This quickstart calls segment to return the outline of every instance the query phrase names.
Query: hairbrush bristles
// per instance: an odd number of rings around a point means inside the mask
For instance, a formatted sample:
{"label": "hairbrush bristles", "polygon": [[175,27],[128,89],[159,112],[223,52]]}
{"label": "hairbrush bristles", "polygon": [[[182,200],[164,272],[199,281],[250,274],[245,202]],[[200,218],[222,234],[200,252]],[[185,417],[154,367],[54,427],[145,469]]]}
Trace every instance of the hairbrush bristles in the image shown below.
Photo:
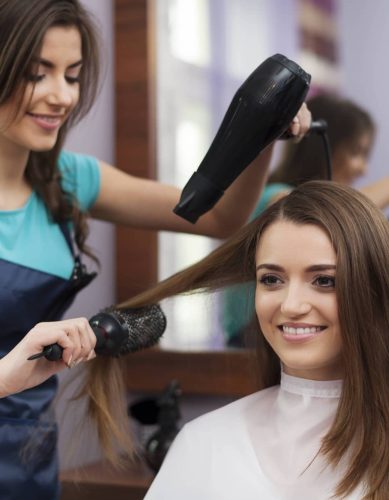
{"label": "hairbrush bristles", "polygon": [[101,312],[111,314],[121,325],[127,334],[125,339],[120,344],[118,351],[115,355],[123,355],[153,346],[159,341],[166,328],[166,318],[159,305],[155,304],[138,308],[119,310],[114,307],[106,308]]}

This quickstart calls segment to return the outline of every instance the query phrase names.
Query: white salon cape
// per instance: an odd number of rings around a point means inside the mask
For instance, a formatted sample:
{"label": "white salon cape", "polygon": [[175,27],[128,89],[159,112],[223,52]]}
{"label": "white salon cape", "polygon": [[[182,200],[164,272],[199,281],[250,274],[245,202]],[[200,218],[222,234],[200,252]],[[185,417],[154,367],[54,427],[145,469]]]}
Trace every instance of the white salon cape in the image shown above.
{"label": "white salon cape", "polygon": [[[160,470],[146,495],[145,500],[329,500],[344,472],[344,464],[334,468],[328,465],[322,455],[317,455],[322,439],[328,431],[334,419],[341,393],[342,381],[314,381],[293,377],[282,373],[280,385],[258,392],[196,419],[185,425],[176,438]],[[361,486],[346,498],[360,500],[363,496],[363,491]]]}

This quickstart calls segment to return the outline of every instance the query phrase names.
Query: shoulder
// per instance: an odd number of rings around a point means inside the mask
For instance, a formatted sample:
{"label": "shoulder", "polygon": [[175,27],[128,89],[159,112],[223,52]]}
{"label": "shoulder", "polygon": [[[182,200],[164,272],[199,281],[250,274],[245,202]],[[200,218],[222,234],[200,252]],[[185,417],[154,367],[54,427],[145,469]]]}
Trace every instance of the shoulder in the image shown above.
{"label": "shoulder", "polygon": [[185,425],[186,433],[204,434],[209,434],[210,439],[220,438],[224,438],[224,433],[227,429],[229,433],[233,429],[236,431],[246,429],[246,423],[251,420],[251,416],[261,410],[263,406],[268,404],[274,398],[279,386],[275,386],[260,391],[235,401],[227,405],[213,411],[205,414],[193,420]]}
{"label": "shoulder", "polygon": [[68,151],[61,151],[58,161],[58,167],[61,173],[61,181],[62,187],[65,191],[73,194],[77,200],[82,210],[87,210],[93,205],[98,195],[100,188],[100,165],[98,160],[93,156],[75,153]]}
{"label": "shoulder", "polygon": [[290,192],[294,188],[288,184],[282,183],[271,183],[266,185],[261,196],[253,214],[252,219],[256,217],[262,213],[267,207],[276,201]]}
{"label": "shoulder", "polygon": [[290,191],[294,188],[290,185],[285,183],[270,183],[266,185],[264,190],[264,194],[272,196],[273,195],[280,192],[285,191]]}
{"label": "shoulder", "polygon": [[195,419],[185,425],[174,441],[155,480],[146,496],[147,500],[158,500],[164,498],[195,500],[212,500],[216,498],[234,499],[239,498],[252,499],[261,497],[262,490],[257,488],[257,482],[262,478],[253,449],[253,445],[248,423],[257,417],[262,408],[268,406],[275,388],[271,388],[251,395]]}
{"label": "shoulder", "polygon": [[265,208],[282,197],[289,193],[293,188],[293,187],[287,184],[283,183],[270,183],[265,187],[263,197],[264,204],[264,208]]}

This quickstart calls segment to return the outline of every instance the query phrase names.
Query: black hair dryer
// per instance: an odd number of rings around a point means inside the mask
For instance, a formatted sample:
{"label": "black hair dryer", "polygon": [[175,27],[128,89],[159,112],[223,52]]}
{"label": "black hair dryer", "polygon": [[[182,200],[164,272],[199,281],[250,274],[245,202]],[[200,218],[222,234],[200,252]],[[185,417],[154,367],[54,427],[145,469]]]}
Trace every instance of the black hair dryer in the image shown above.
{"label": "black hair dryer", "polygon": [[193,223],[216,204],[225,191],[247,166],[264,148],[286,131],[303,103],[308,91],[311,77],[299,65],[280,54],[276,54],[259,65],[237,91],[226,113],[218,131],[209,149],[196,172],[192,175],[182,192],[180,200],[174,210],[176,214]]}

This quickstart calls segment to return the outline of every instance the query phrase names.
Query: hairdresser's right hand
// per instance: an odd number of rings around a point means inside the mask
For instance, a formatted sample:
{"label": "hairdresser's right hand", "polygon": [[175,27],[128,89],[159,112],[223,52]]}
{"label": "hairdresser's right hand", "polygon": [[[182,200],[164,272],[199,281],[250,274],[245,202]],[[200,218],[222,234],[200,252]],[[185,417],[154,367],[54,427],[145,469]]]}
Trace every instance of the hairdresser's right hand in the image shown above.
{"label": "hairdresser's right hand", "polygon": [[[82,361],[87,361],[95,357],[94,349],[96,341],[96,337],[86,318],[78,318],[60,321],[40,323],[27,333],[25,337],[4,358],[0,359],[0,398],[38,385],[65,368],[74,366]],[[43,348],[57,342],[63,349],[62,360],[52,362],[43,357],[36,360],[26,360],[29,356],[41,352]]]}
{"label": "hairdresser's right hand", "polygon": [[295,142],[299,142],[307,133],[309,131],[312,120],[312,116],[306,104],[307,103],[303,103],[299,110],[297,114],[292,121],[287,131],[287,133],[289,136],[294,138]]}

